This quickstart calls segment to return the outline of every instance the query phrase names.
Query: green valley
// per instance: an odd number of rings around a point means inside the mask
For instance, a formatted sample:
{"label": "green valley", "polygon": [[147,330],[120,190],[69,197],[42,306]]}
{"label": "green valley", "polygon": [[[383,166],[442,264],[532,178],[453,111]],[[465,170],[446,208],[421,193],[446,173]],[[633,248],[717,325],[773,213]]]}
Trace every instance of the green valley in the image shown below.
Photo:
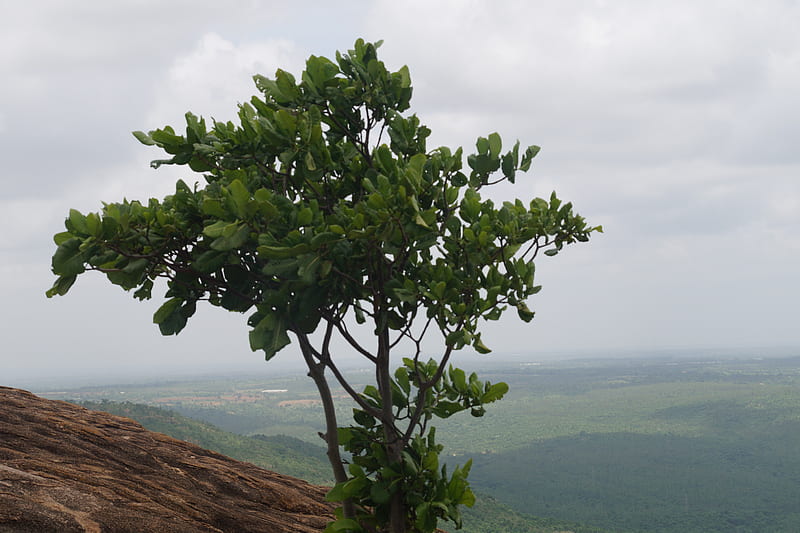
{"label": "green valley", "polygon": [[[498,363],[488,358],[474,368],[483,379],[507,382],[512,389],[505,399],[490,407],[482,420],[460,415],[438,423],[438,435],[453,466],[474,459],[470,480],[480,497],[476,508],[464,511],[466,533],[571,531],[578,532],[788,532],[800,530],[800,447],[800,357],[766,358],[724,358],[709,354],[642,358],[548,362],[522,361]],[[259,380],[250,377],[87,388],[48,394],[63,399],[95,402],[113,398],[148,404],[149,408],[108,402],[88,405],[139,419],[145,426],[269,468],[322,483],[328,474],[317,433],[322,430],[322,415],[309,380],[296,375]],[[265,445],[273,448],[272,455],[258,456]],[[207,423],[187,422],[175,412]],[[349,407],[341,405],[341,416],[348,416]],[[168,408],[176,413],[167,413],[154,407]]]}

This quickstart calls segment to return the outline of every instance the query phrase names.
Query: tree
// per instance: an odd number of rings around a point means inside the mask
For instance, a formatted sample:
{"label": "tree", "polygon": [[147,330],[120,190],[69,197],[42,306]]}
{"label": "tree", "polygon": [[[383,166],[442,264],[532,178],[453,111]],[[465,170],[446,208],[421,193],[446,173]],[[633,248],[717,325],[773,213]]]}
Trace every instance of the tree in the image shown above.
{"label": "tree", "polygon": [[[57,279],[47,296],[66,294],[80,273],[98,271],[140,300],[150,299],[156,278],[166,278],[165,300],[152,317],[164,336],[180,333],[201,300],[237,313],[248,313],[250,348],[264,351],[267,361],[295,338],[325,409],[327,451],[337,484],[328,497],[344,504],[329,531],[433,531],[440,517],[460,524],[459,505],[475,501],[466,480],[470,463],[450,473],[441,465],[432,420],[467,410],[476,416],[507,392],[507,385],[486,383],[449,364],[452,353],[469,346],[482,353],[490,351],[481,340],[480,320],[498,320],[506,308],[515,308],[522,321],[534,318],[525,301],[541,288],[534,284],[534,258],[541,252],[554,256],[565,244],[588,240],[593,228],[556,197],[496,204],[481,197],[479,190],[528,170],[539,147],[520,148],[519,141],[506,153],[496,132],[477,140],[477,152],[466,158],[470,171],[462,171],[463,149],[426,148],[429,131],[415,115],[405,116],[413,92],[407,66],[391,73],[377,57],[378,44],[358,40],[348,54],[336,53],[336,61],[311,55],[299,82],[289,73],[278,69],[274,79],[254,76],[260,95],[239,106],[239,123],[214,121],[210,129],[204,119],[187,112],[184,136],[170,127],[133,134],[142,144],[160,146],[171,157],[151,163],[185,165],[203,176],[205,185],[177,182],[175,193],[162,199],[104,204],[101,213],[70,211],[65,232],[57,234],[52,266]],[[330,344],[337,335],[374,367],[375,383],[357,392],[340,370]],[[345,389],[355,403],[353,426],[339,428],[328,379]],[[443,348],[437,359],[423,360],[422,339],[440,334]],[[395,370],[391,355],[402,348],[407,356]],[[369,329],[369,345],[357,330]],[[346,464],[340,446],[352,455]]]}

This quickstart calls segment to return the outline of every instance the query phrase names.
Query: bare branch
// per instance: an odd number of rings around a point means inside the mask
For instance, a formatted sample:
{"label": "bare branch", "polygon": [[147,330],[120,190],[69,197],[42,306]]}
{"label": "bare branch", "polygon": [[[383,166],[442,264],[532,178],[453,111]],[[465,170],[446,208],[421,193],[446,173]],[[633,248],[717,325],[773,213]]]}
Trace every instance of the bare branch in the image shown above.
{"label": "bare branch", "polygon": [[373,363],[377,363],[377,358],[364,348],[361,345],[350,333],[341,319],[336,319],[326,316],[323,318],[330,323],[333,323],[337,330],[354,349]]}
{"label": "bare branch", "polygon": [[380,418],[381,414],[380,410],[370,405],[364,400],[363,395],[355,390],[346,379],[330,357],[330,352],[321,354],[321,363],[331,370],[336,379],[342,387],[361,408],[369,414],[377,418]]}

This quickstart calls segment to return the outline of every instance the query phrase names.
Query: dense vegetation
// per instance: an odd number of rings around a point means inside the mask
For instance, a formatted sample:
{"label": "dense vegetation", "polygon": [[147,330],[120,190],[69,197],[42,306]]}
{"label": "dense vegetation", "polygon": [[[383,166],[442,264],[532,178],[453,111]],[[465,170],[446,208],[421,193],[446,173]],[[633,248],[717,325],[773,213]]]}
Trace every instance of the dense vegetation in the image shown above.
{"label": "dense vegetation", "polygon": [[[673,532],[800,531],[800,513],[795,512],[797,500],[797,474],[800,470],[800,458],[795,450],[776,451],[773,447],[763,447],[763,438],[750,441],[615,433],[553,439],[512,452],[478,458],[473,473],[475,485],[505,500],[511,507],[539,515],[566,517],[616,530]],[[797,442],[798,430],[793,428],[791,437],[777,435],[778,445],[785,447]]]}
{"label": "dense vegetation", "polygon": [[[452,460],[462,464],[466,457],[474,458],[473,486],[480,496],[475,509],[466,512],[465,531],[472,533],[495,531],[535,531],[550,524],[527,516],[534,515],[558,521],[575,521],[586,526],[552,526],[554,530],[628,532],[800,532],[800,514],[796,506],[800,492],[800,357],[770,360],[661,359],[569,362],[556,364],[519,364],[478,368],[484,376],[510,383],[511,392],[498,408],[487,413],[480,425],[472,425],[469,417],[454,417],[440,428],[439,439],[458,455]],[[172,408],[223,423],[241,433],[288,433],[315,444],[321,417],[318,406],[293,402],[308,397],[301,379],[254,382],[172,383],[139,388],[125,387],[126,397],[157,404],[168,400]],[[255,401],[220,401],[235,388],[243,394],[261,388],[288,388],[287,393],[265,394]],[[71,393],[84,398],[119,395],[119,390],[108,388]],[[192,400],[191,389],[199,390]]]}
{"label": "dense vegetation", "polygon": [[[799,360],[774,361],[702,362],[676,361],[644,362],[618,362],[606,368],[600,365],[568,369],[562,374],[527,368],[528,378],[518,380],[528,388],[516,387],[517,393],[485,425],[503,429],[501,442],[493,434],[483,433],[483,441],[470,443],[469,448],[483,447],[485,452],[476,456],[473,477],[475,486],[515,508],[535,515],[567,518],[616,531],[701,532],[800,531],[800,515],[796,507],[800,469],[800,451],[795,444],[800,440],[800,391],[797,387]],[[541,392],[531,392],[534,383]],[[560,384],[565,393],[555,392]]]}

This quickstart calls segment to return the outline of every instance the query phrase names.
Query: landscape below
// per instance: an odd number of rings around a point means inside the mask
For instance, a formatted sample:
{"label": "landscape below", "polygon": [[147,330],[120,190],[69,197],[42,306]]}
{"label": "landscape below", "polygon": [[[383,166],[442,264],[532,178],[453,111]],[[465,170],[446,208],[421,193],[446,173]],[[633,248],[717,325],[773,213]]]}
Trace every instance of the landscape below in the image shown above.
{"label": "landscape below", "polygon": [[[800,357],[725,359],[706,354],[693,358],[682,357],[554,363],[497,363],[476,369],[481,377],[510,383],[511,393],[480,420],[457,416],[440,425],[437,433],[454,466],[474,458],[471,480],[479,498],[475,509],[465,511],[465,533],[616,532],[787,532],[800,530],[800,514],[795,507],[800,495],[800,449]],[[323,484],[330,479],[317,432],[323,429],[321,415],[312,386],[301,375],[258,380],[235,378],[96,387],[45,392],[45,396],[83,402],[87,406],[135,418],[148,427],[252,463]],[[349,408],[341,406],[341,414],[346,421]]]}

